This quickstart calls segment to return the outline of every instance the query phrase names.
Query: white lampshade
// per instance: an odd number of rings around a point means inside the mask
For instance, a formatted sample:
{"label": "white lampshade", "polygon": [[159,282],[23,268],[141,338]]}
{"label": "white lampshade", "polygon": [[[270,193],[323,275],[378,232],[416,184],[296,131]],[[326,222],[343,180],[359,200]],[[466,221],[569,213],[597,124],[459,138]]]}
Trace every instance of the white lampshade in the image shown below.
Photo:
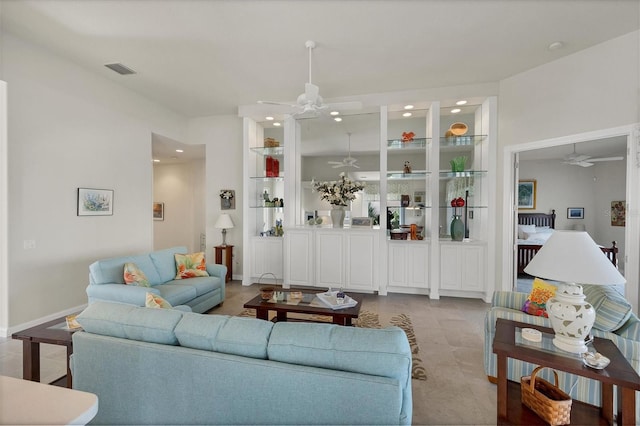
{"label": "white lampshade", "polygon": [[625,279],[617,270],[609,259],[596,244],[586,231],[564,231],[556,230],[524,269],[525,272],[531,275],[552,280],[582,284],[616,285],[626,283]]}
{"label": "white lampshade", "polygon": [[587,233],[583,231],[555,231],[524,269],[528,274],[560,282],[555,295],[546,302],[546,309],[555,333],[554,345],[567,352],[578,353],[588,352],[585,342],[595,321],[595,309],[586,301],[580,284],[614,285],[626,283],[625,279]]}
{"label": "white lampshade", "polygon": [[228,214],[221,214],[217,220],[214,226],[215,228],[222,229],[227,229],[234,228],[234,224],[231,218]]}

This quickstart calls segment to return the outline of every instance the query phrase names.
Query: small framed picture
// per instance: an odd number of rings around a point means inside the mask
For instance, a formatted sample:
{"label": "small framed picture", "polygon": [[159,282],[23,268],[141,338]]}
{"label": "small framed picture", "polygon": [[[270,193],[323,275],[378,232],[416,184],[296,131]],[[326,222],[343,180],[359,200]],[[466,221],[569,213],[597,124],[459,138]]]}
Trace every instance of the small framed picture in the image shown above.
{"label": "small framed picture", "polygon": [[156,221],[163,221],[164,219],[164,203],[158,202],[154,202],[153,205],[153,219]]}
{"label": "small framed picture", "polygon": [[351,226],[354,227],[368,227],[368,228],[372,227],[373,221],[374,220],[370,217],[353,217],[351,220]]}
{"label": "small framed picture", "polygon": [[522,210],[527,209],[534,210],[536,207],[536,195],[537,187],[536,180],[520,180],[518,184],[518,209]]}
{"label": "small framed picture", "polygon": [[567,218],[570,219],[583,219],[584,217],[584,208],[579,208],[573,207],[575,208],[567,208]]}
{"label": "small framed picture", "polygon": [[78,188],[77,193],[77,216],[108,216],[113,215],[113,202],[114,190],[84,188]]}

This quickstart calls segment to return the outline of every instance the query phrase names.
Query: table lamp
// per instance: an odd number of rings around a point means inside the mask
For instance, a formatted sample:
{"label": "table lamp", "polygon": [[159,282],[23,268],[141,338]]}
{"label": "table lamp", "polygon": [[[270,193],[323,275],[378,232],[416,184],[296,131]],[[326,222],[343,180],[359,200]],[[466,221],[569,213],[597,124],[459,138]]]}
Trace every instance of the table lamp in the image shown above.
{"label": "table lamp", "polygon": [[226,230],[229,229],[234,228],[234,224],[231,218],[228,214],[221,214],[216,222],[214,226],[215,228],[222,229],[222,237],[223,239],[222,246],[226,248]]}
{"label": "table lamp", "polygon": [[587,352],[585,341],[595,321],[595,309],[586,301],[580,284],[615,285],[626,283],[625,279],[587,233],[583,231],[562,231],[556,230],[524,269],[527,274],[559,282],[555,296],[547,301],[546,306],[548,315],[555,333],[553,342],[556,347],[571,353],[582,353]]}

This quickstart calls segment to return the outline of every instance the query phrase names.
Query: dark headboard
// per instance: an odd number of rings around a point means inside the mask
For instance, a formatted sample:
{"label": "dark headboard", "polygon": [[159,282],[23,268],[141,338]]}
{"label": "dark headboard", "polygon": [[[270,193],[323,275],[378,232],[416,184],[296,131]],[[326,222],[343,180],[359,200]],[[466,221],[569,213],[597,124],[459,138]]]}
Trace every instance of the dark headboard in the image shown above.
{"label": "dark headboard", "polygon": [[555,219],[556,217],[555,210],[552,210],[550,214],[538,213],[518,213],[518,224],[525,225],[545,226],[549,226],[550,228],[555,229]]}

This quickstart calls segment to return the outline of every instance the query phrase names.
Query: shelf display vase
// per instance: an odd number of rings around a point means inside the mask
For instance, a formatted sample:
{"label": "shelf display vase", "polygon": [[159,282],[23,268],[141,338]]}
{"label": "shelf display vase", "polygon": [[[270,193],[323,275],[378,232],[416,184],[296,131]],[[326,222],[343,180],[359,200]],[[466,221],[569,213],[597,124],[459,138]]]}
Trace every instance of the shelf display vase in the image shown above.
{"label": "shelf display vase", "polygon": [[462,241],[464,237],[465,233],[465,229],[463,221],[461,219],[460,215],[454,214],[451,222],[450,229],[450,234],[453,241]]}
{"label": "shelf display vase", "polygon": [[343,206],[333,205],[331,210],[330,215],[332,222],[332,227],[335,228],[342,228],[344,223],[345,213],[344,207]]}

